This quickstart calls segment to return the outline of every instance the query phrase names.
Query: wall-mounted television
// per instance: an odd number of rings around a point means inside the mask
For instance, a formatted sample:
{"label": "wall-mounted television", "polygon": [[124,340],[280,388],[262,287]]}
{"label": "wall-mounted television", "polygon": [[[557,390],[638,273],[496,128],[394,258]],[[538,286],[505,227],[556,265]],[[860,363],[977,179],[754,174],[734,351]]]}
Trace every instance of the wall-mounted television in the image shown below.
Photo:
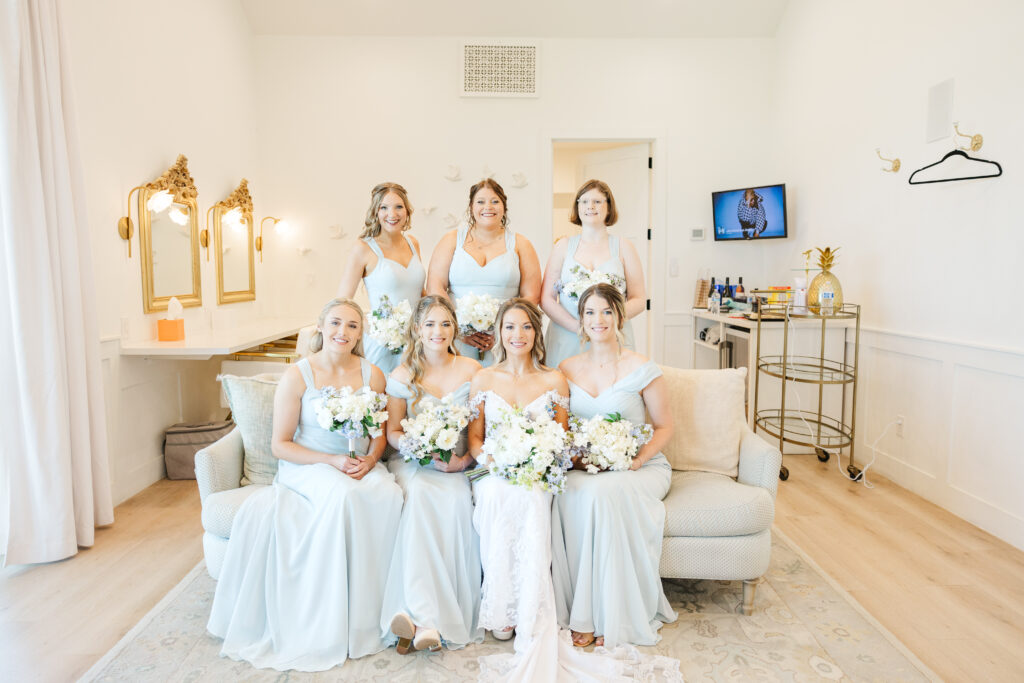
{"label": "wall-mounted television", "polygon": [[714,225],[714,239],[718,241],[784,238],[788,236],[785,184],[759,186],[712,193],[712,198]]}

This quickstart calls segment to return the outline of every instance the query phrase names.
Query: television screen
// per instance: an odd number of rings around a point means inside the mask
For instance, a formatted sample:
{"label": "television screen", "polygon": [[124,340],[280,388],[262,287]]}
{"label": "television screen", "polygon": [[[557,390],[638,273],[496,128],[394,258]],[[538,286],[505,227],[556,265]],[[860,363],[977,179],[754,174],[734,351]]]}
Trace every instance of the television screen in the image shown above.
{"label": "television screen", "polygon": [[787,237],[787,219],[785,189],[785,184],[778,184],[727,191],[713,192],[712,197],[714,225],[714,237],[715,241],[779,238]]}

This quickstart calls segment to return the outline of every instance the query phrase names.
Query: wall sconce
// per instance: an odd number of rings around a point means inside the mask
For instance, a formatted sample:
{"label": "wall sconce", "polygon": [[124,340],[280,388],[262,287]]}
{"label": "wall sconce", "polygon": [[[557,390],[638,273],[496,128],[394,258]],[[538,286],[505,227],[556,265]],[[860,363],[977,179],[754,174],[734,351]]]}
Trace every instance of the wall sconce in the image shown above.
{"label": "wall sconce", "polygon": [[[197,195],[194,183],[187,169],[187,158],[183,155],[179,155],[174,165],[155,181],[134,187],[128,192],[126,213],[118,220],[118,235],[128,243],[128,257],[131,258],[131,240],[134,234],[134,225],[131,219],[131,194],[144,189],[157,191],[146,201],[146,207],[150,212],[159,213],[165,210],[176,201],[195,200]],[[180,226],[188,223],[188,215],[176,208],[170,215],[171,219]]]}
{"label": "wall sconce", "polygon": [[884,157],[880,154],[880,148],[876,148],[876,153],[879,158],[890,163],[889,169],[884,167],[880,170],[887,172],[891,172],[895,173],[899,171],[901,167],[901,162],[899,158],[895,158],[891,159]]}
{"label": "wall sconce", "polygon": [[262,264],[263,238],[263,226],[266,221],[271,220],[275,230],[279,234],[285,234],[290,231],[290,225],[286,220],[270,216],[267,216],[260,221],[260,232],[255,241],[255,249],[260,255],[260,261]]}

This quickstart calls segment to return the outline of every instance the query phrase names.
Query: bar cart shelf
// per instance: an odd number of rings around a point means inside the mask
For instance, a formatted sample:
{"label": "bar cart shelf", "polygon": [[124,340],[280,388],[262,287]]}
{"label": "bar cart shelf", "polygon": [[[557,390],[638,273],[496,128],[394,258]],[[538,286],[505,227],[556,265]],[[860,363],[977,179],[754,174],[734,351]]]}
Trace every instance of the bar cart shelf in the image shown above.
{"label": "bar cart shelf", "polygon": [[[854,457],[860,325],[860,305],[846,303],[835,308],[832,314],[823,314],[793,306],[784,292],[778,302],[761,304],[757,321],[753,427],[778,440],[780,452],[785,443],[813,448],[820,461],[827,462],[833,454],[842,458],[842,449],[848,449],[849,458],[847,471],[853,480],[860,480],[863,471],[855,465]],[[797,354],[792,348],[790,320],[820,321],[820,346],[817,355]],[[852,363],[848,356],[848,343],[843,343],[843,359],[826,357],[826,333],[830,325],[836,326],[853,327]],[[762,321],[777,321],[781,318],[784,322],[782,355],[762,355],[761,341]],[[787,407],[787,389],[790,384],[817,385],[817,402],[813,410]],[[779,379],[780,397],[778,407],[758,409],[763,376]],[[839,415],[830,415],[824,407],[826,390],[841,393]],[[788,480],[790,470],[782,465],[779,479]]]}

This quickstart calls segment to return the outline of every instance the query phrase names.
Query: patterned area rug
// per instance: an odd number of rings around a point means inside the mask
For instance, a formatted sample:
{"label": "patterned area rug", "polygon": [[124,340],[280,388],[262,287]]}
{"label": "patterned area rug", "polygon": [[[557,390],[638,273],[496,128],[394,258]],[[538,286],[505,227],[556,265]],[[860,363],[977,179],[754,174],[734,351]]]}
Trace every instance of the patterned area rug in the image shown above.
{"label": "patterned area rug", "polygon": [[[639,649],[678,658],[686,681],[922,681],[939,679],[779,531],[774,531],[772,562],[765,581],[758,587],[754,614],[748,618],[735,613],[741,597],[740,582],[665,580],[665,592],[680,616],[676,623],[663,626],[661,642],[656,647]],[[500,643],[489,636],[483,644],[435,654],[396,655],[394,649],[347,663],[338,669],[317,674],[263,670],[219,656],[220,641],[205,632],[215,584],[201,563],[84,676],[81,681],[183,682],[260,681],[376,681],[394,683],[409,681],[475,681],[478,656],[511,650],[511,643]]]}

